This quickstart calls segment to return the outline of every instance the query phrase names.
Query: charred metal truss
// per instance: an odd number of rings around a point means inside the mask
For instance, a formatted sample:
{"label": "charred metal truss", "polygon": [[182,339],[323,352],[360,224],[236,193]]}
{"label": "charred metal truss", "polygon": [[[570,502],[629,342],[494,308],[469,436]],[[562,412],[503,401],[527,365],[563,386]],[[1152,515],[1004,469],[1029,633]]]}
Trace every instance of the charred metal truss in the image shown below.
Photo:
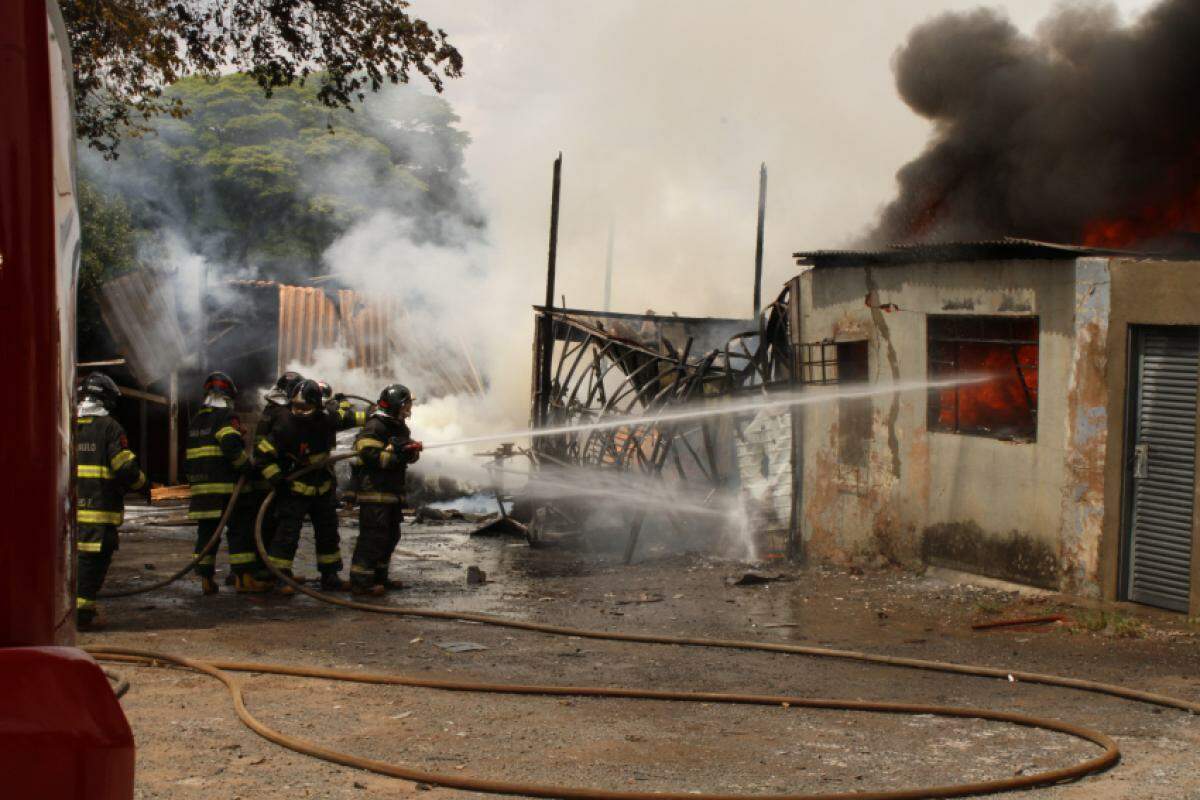
{"label": "charred metal truss", "polygon": [[[651,416],[682,404],[753,392],[759,393],[794,387],[797,361],[789,340],[786,291],[760,315],[756,331],[751,321],[608,314],[578,310],[537,308],[533,417],[547,427],[594,422],[608,417]],[[537,439],[535,450],[540,458],[557,462],[658,474],[669,466],[683,478],[701,477],[718,486],[722,481],[713,443],[716,423],[709,420],[670,424],[652,422]],[[551,365],[548,382],[540,371],[543,363]],[[552,358],[544,359],[546,346],[552,348]]]}

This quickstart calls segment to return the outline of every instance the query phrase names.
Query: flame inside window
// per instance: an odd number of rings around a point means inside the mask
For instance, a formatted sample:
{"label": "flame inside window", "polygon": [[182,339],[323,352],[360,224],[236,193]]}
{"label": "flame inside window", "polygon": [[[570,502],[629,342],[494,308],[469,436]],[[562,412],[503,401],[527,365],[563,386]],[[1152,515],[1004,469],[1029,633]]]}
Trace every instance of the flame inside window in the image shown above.
{"label": "flame inside window", "polygon": [[991,380],[930,391],[928,424],[930,430],[984,436],[1008,440],[1031,441],[1036,440],[1038,376],[1038,317],[929,316],[928,321],[928,343],[929,375],[932,380],[989,375]]}

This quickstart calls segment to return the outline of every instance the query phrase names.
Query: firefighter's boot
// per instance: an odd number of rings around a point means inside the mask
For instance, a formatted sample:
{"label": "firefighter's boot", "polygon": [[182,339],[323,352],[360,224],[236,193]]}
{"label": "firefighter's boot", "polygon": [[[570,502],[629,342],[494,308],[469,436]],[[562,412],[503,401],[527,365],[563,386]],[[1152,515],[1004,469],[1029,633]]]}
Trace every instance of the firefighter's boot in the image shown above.
{"label": "firefighter's boot", "polygon": [[386,587],[380,584],[369,585],[371,586],[353,585],[351,590],[353,595],[357,596],[376,597],[383,596],[386,592]]}
{"label": "firefighter's boot", "polygon": [[386,570],[377,570],[375,574],[375,580],[376,584],[382,586],[385,591],[399,591],[405,589],[405,585],[402,581],[389,578]]}
{"label": "firefighter's boot", "polygon": [[214,595],[218,593],[220,588],[213,576],[207,575],[200,575],[199,579],[203,595]]}
{"label": "firefighter's boot", "polygon": [[77,608],[76,615],[76,626],[79,631],[96,631],[101,630],[106,626],[106,621],[98,606],[94,604],[89,606]]}
{"label": "firefighter's boot", "polygon": [[335,572],[322,572],[320,578],[320,588],[326,591],[346,591],[351,588],[351,584],[343,579]]}
{"label": "firefighter's boot", "polygon": [[[277,582],[276,589],[277,593],[283,596],[288,597],[294,596],[297,590],[290,584],[284,581]],[[284,575],[295,580],[290,569],[281,569],[280,572]]]}
{"label": "firefighter's boot", "polygon": [[237,592],[243,594],[259,594],[269,592],[274,586],[274,582],[269,580],[260,580],[252,574],[248,572],[235,576]]}

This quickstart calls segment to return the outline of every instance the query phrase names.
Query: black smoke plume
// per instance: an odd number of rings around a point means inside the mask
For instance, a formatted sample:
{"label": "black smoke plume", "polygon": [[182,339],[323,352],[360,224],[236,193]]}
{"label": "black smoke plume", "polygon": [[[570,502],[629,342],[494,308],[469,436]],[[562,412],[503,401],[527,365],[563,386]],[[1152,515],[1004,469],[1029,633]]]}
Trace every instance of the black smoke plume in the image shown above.
{"label": "black smoke plume", "polygon": [[1039,26],[1034,36],[1024,35],[999,12],[987,9],[941,15],[915,29],[893,60],[897,86],[902,99],[935,127],[924,153],[897,172],[899,195],[887,205],[876,228],[867,235],[872,244],[993,238],[1011,236],[1119,247],[1145,243],[1175,233],[1200,230],[1200,0],[1165,0],[1130,25],[1122,25],[1116,8],[1108,4],[1065,4]]}

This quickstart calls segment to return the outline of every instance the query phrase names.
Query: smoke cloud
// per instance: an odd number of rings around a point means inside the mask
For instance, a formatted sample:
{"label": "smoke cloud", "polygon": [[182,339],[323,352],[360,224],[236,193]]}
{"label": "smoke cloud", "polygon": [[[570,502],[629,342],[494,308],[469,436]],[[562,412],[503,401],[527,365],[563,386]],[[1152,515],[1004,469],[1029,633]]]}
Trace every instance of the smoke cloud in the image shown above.
{"label": "smoke cloud", "polygon": [[867,239],[872,243],[991,238],[1014,236],[1106,246],[1125,246],[1149,242],[1174,232],[1200,230],[1200,47],[1200,4],[1192,0],[1165,0],[1147,11],[1133,24],[1124,24],[1112,4],[1067,4],[1046,18],[1031,36],[1024,34],[1000,11],[989,9],[944,14],[916,28],[893,58],[897,89],[907,106],[933,124],[933,135],[924,152],[898,171],[899,192]]}

